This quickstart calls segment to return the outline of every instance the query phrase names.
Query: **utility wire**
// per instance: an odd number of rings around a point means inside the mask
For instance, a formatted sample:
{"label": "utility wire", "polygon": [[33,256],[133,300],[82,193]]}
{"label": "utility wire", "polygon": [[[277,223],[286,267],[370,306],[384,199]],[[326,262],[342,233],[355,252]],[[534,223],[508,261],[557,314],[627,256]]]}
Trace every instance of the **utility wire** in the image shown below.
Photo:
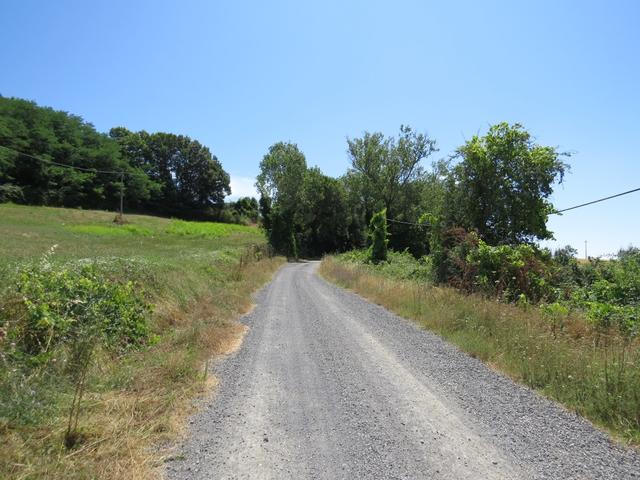
{"label": "utility wire", "polygon": [[131,175],[131,173],[120,171],[113,171],[101,170],[93,168],[88,168],[80,167],[72,165],[59,163],[54,161],[48,160],[18,151],[14,149],[1,145],[0,144],[0,148],[10,151],[47,164],[68,168],[76,169],[76,170],[95,173],[110,174],[123,176],[124,175]]}
{"label": "utility wire", "polygon": [[[557,210],[550,212],[550,215],[558,214],[579,208],[597,203],[629,194],[635,192],[640,191],[640,187],[634,189],[616,194],[595,200],[563,209]],[[388,222],[424,227],[430,225],[426,223],[420,223],[410,222],[387,218]]]}
{"label": "utility wire", "polygon": [[387,222],[397,223],[402,224],[418,226],[428,226],[428,224],[426,223],[418,223],[403,221],[392,219],[387,218]]}
{"label": "utility wire", "polygon": [[[26,157],[48,164],[62,167],[75,169],[81,171],[96,173],[108,174],[124,176],[133,176],[134,172],[115,171],[111,171],[80,167],[72,165],[64,164],[34,156],[2,145],[0,145],[1,148]],[[640,187],[634,189],[609,196],[574,206],[550,212],[550,215],[558,214],[611,199],[615,198],[639,191],[640,191]],[[428,224],[403,221],[392,219],[387,219],[388,222],[417,226],[428,226]]]}
{"label": "utility wire", "polygon": [[578,205],[559,210],[555,210],[549,214],[557,214],[586,206],[597,203],[607,200],[625,195],[639,191],[640,191],[640,187],[634,189],[613,195],[592,201]]}

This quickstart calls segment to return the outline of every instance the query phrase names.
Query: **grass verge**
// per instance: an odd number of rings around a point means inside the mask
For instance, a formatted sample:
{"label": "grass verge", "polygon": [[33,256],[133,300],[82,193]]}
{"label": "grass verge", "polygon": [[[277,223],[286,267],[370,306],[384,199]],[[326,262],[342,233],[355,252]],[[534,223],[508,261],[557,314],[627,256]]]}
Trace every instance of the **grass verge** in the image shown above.
{"label": "grass verge", "polygon": [[366,265],[326,257],[320,267],[320,273],[327,279],[343,287],[348,288],[438,334],[471,355],[484,361],[496,369],[556,400],[611,432],[616,437],[635,446],[640,445],[640,345],[637,340],[630,341],[615,334],[594,329],[581,316],[569,314],[561,318],[544,316],[539,309],[528,306],[523,308],[496,302],[476,295],[466,296],[450,288],[435,287],[423,281],[387,277]]}
{"label": "grass verge", "polygon": [[[284,260],[262,256],[256,246],[264,245],[263,235],[255,228],[229,229],[211,224],[205,227],[210,234],[176,234],[169,232],[170,220],[141,216],[128,216],[127,234],[111,234],[113,213],[7,205],[0,206],[0,293],[11,289],[11,279],[22,266],[36,260],[54,245],[59,245],[50,261],[60,265],[91,262],[107,277],[134,281],[145,293],[145,298],[154,308],[149,322],[156,341],[149,347],[117,357],[105,351],[100,352],[90,371],[80,417],[81,441],[71,450],[62,444],[73,393],[61,378],[42,378],[30,388],[20,388],[14,392],[0,392],[2,407],[23,408],[29,420],[15,421],[0,414],[0,479],[150,479],[159,477],[164,458],[172,453],[164,447],[181,433],[185,418],[193,409],[193,398],[210,390],[216,379],[204,373],[206,362],[213,355],[229,352],[239,344],[245,328],[234,319],[251,308],[251,293],[267,282]],[[88,224],[96,228],[75,228]],[[187,224],[184,229],[199,230]],[[0,294],[0,309],[5,298]],[[8,367],[0,360],[0,369]]]}

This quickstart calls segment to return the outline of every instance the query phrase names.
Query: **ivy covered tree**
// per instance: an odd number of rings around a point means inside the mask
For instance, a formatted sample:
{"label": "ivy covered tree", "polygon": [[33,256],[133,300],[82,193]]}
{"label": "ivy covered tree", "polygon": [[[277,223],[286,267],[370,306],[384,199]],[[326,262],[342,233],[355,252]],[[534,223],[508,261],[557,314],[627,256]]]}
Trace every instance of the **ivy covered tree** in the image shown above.
{"label": "ivy covered tree", "polygon": [[387,260],[387,253],[388,237],[386,213],[386,209],[383,209],[372,216],[370,223],[370,260],[376,264]]}

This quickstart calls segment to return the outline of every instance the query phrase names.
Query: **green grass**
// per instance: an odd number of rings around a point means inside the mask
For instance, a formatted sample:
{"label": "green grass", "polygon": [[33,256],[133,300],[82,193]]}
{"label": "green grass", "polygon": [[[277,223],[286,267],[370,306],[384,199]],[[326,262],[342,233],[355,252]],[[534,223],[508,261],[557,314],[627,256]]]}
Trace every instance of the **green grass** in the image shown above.
{"label": "green grass", "polygon": [[422,280],[399,278],[380,268],[352,261],[347,257],[328,257],[323,260],[320,271],[327,279],[362,295],[440,335],[471,355],[478,358],[515,379],[560,402],[613,433],[616,437],[635,445],[640,444],[640,344],[638,340],[623,337],[615,330],[604,332],[596,329],[577,312],[567,312],[552,319],[535,306],[518,307],[475,295],[465,295],[451,288],[436,287]]}
{"label": "green grass", "polygon": [[[72,397],[64,379],[44,375],[29,378],[29,388],[18,385],[17,391],[0,391],[0,402],[23,409],[25,421],[19,422],[0,417],[0,478],[74,478],[155,479],[165,451],[156,447],[176,438],[191,408],[192,398],[210,388],[212,380],[204,381],[202,374],[203,362],[213,354],[227,351],[236,345],[244,330],[233,318],[251,306],[251,293],[269,279],[283,260],[279,258],[257,260],[246,252],[265,245],[264,234],[256,228],[222,224],[189,222],[139,215],[126,215],[127,224],[120,226],[113,223],[116,214],[109,212],[0,204],[0,331],[10,301],[15,298],[15,275],[53,249],[49,259],[54,268],[92,262],[106,278],[134,281],[154,309],[149,325],[157,342],[142,350],[118,357],[102,352],[91,370],[80,419],[82,440],[77,448],[68,452],[62,445],[66,416]],[[0,370],[12,367],[2,357],[2,341],[0,335]]]}
{"label": "green grass", "polygon": [[194,237],[213,238],[220,238],[234,234],[251,232],[256,228],[241,225],[207,222],[190,222],[178,220],[173,220],[166,229],[166,232],[173,235],[178,235]]}
{"label": "green grass", "polygon": [[214,255],[216,251],[264,242],[264,235],[258,228],[226,224],[189,222],[139,215],[126,215],[127,225],[120,226],[113,224],[115,214],[111,212],[91,211],[45,207],[31,207],[0,203],[0,262],[10,262],[37,257],[56,245],[56,258],[61,259],[124,257],[142,257],[156,260],[161,263],[178,264],[185,258]]}
{"label": "green grass", "polygon": [[148,236],[153,234],[152,230],[148,228],[131,225],[118,225],[116,224],[108,226],[97,224],[93,225],[71,225],[66,228],[75,233],[103,236],[134,235]]}

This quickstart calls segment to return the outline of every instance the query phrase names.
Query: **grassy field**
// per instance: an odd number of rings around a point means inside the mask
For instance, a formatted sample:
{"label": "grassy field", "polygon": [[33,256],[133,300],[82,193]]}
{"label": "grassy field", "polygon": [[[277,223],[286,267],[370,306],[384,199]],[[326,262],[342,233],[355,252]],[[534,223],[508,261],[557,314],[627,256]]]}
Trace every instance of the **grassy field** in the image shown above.
{"label": "grassy field", "polygon": [[[62,442],[73,393],[60,378],[30,377],[0,393],[0,478],[86,478],[135,479],[157,478],[164,458],[172,453],[165,447],[180,433],[185,418],[192,409],[192,398],[209,390],[216,379],[204,374],[207,359],[216,354],[228,352],[238,345],[244,330],[234,319],[251,306],[250,294],[267,281],[284,260],[266,255],[264,235],[256,228],[222,224],[186,222],[145,216],[129,215],[125,226],[114,225],[114,213],[3,204],[0,208],[0,331],[8,326],[8,301],[15,295],[14,282],[25,267],[41,261],[45,254],[55,269],[90,263],[109,279],[132,281],[153,309],[149,321],[153,341],[144,348],[121,355],[100,352],[89,373],[79,421],[82,439],[73,449],[66,449]],[[4,380],[11,381],[11,365],[3,354],[0,363]],[[0,355],[5,346],[0,334]]]}
{"label": "grassy field", "polygon": [[560,402],[608,430],[616,437],[631,444],[640,445],[640,344],[637,338],[622,337],[615,331],[603,331],[595,328],[578,312],[555,315],[535,306],[506,304],[477,295],[465,295],[449,287],[437,287],[422,279],[399,278],[394,269],[385,269],[333,257],[325,257],[320,268],[321,274],[329,280],[352,290],[440,335],[471,355],[484,361],[496,369]]}

